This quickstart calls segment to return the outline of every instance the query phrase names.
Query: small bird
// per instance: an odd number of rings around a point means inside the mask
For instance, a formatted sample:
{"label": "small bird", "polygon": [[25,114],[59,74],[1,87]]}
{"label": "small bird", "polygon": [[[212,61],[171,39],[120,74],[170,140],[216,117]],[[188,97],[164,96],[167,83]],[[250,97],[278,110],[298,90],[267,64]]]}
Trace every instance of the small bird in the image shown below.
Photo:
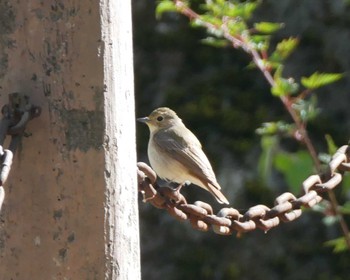
{"label": "small bird", "polygon": [[210,163],[202,149],[201,144],[195,135],[184,125],[182,121],[172,109],[162,107],[155,110],[147,117],[137,119],[137,121],[147,124],[150,130],[150,137],[148,145],[148,156],[152,167],[160,178],[183,185],[188,181],[210,192],[220,204],[229,204],[228,200],[220,191],[221,188],[217,181]]}

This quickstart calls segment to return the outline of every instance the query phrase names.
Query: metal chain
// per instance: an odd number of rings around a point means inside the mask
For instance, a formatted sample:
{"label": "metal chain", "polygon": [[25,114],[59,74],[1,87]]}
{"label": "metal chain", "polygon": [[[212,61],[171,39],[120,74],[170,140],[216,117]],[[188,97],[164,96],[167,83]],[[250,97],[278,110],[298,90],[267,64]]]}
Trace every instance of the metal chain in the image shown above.
{"label": "metal chain", "polygon": [[274,207],[270,208],[265,205],[257,205],[248,209],[243,215],[235,208],[223,208],[215,215],[211,206],[205,202],[197,201],[193,204],[188,204],[184,196],[178,191],[169,187],[160,187],[156,181],[157,177],[155,172],[146,164],[142,162],[137,163],[138,185],[139,191],[142,193],[144,202],[149,202],[154,206],[158,208],[167,210],[169,214],[180,220],[189,220],[193,228],[202,231],[207,231],[211,228],[215,233],[223,235],[231,235],[235,232],[241,233],[251,231],[258,228],[266,232],[272,228],[278,226],[280,222],[289,222],[294,220],[301,216],[302,212],[301,207],[309,208],[314,206],[322,200],[322,194],[336,187],[342,180],[342,174],[346,171],[350,171],[350,149],[348,145],[344,145],[336,151],[329,163],[326,172],[321,174],[309,176],[302,184],[303,195],[298,198],[289,192],[284,193],[276,198]]}
{"label": "metal chain", "polygon": [[[3,106],[1,112],[3,116],[0,122],[0,212],[5,196],[5,191],[3,186],[8,178],[11,168],[13,158],[20,140],[24,133],[25,128],[28,122],[32,119],[39,116],[41,112],[41,108],[30,104],[28,97],[17,93],[11,93],[9,96],[9,102],[7,105]],[[11,136],[8,149],[4,149],[3,146],[7,135]]]}

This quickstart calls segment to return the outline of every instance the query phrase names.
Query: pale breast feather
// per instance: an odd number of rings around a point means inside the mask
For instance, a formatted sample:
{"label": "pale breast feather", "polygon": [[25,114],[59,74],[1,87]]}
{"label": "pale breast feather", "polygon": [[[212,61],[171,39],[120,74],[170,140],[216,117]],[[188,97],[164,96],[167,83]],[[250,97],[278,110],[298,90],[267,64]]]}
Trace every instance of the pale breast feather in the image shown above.
{"label": "pale breast feather", "polygon": [[196,141],[187,141],[172,129],[168,129],[165,134],[164,131],[160,131],[153,136],[153,140],[160,150],[164,150],[176,160],[182,164],[189,172],[198,177],[201,181],[210,183],[217,188],[220,189],[220,187],[216,180],[216,178],[209,161],[203,151],[202,151],[200,143],[196,137],[191,133]]}

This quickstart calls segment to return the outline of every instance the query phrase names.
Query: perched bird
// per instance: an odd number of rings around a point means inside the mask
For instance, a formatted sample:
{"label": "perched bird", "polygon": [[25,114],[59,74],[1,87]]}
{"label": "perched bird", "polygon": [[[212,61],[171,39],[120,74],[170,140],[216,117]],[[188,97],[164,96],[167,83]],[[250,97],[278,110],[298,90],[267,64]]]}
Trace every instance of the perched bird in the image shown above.
{"label": "perched bird", "polygon": [[196,136],[184,125],[182,121],[173,110],[163,107],[154,110],[148,117],[136,119],[140,122],[146,123],[150,130],[150,137],[148,145],[148,156],[152,167],[160,178],[177,183],[181,185],[188,181],[203,188],[211,193],[219,203],[226,204],[230,204],[220,190],[221,188],[217,181],[210,163],[203,151],[200,143]]}

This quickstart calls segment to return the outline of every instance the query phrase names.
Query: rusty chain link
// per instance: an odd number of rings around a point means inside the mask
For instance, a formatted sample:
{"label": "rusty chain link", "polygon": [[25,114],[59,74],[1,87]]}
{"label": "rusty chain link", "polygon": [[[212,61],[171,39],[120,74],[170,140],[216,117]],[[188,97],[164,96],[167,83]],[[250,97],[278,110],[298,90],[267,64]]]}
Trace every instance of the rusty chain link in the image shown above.
{"label": "rusty chain link", "polygon": [[301,216],[302,212],[301,207],[309,208],[319,203],[322,199],[322,193],[329,191],[339,185],[342,180],[342,174],[347,171],[350,171],[350,149],[347,144],[338,149],[327,166],[327,170],[322,174],[309,176],[302,184],[303,195],[298,198],[289,192],[283,193],[275,199],[274,207],[270,208],[264,205],[257,205],[248,209],[243,215],[235,208],[223,208],[215,215],[211,206],[205,202],[197,201],[193,204],[188,204],[184,196],[178,191],[169,187],[161,187],[156,183],[157,176],[155,172],[146,164],[142,162],[137,163],[138,184],[139,190],[143,196],[143,202],[149,202],[154,206],[158,208],[167,210],[169,214],[179,220],[189,220],[193,228],[202,231],[207,231],[211,228],[215,233],[223,235],[232,235],[234,231],[242,233],[254,230],[258,228],[266,232],[272,228],[278,226],[280,222],[289,222],[294,220]]}
{"label": "rusty chain link", "polygon": [[[41,108],[30,104],[28,97],[17,93],[11,93],[9,96],[9,103],[3,106],[1,112],[3,117],[0,121],[0,212],[5,196],[4,185],[10,173],[13,158],[20,140],[24,133],[25,128],[28,122],[32,119],[39,116],[41,112]],[[3,146],[7,135],[11,136],[8,149],[4,149]]]}

